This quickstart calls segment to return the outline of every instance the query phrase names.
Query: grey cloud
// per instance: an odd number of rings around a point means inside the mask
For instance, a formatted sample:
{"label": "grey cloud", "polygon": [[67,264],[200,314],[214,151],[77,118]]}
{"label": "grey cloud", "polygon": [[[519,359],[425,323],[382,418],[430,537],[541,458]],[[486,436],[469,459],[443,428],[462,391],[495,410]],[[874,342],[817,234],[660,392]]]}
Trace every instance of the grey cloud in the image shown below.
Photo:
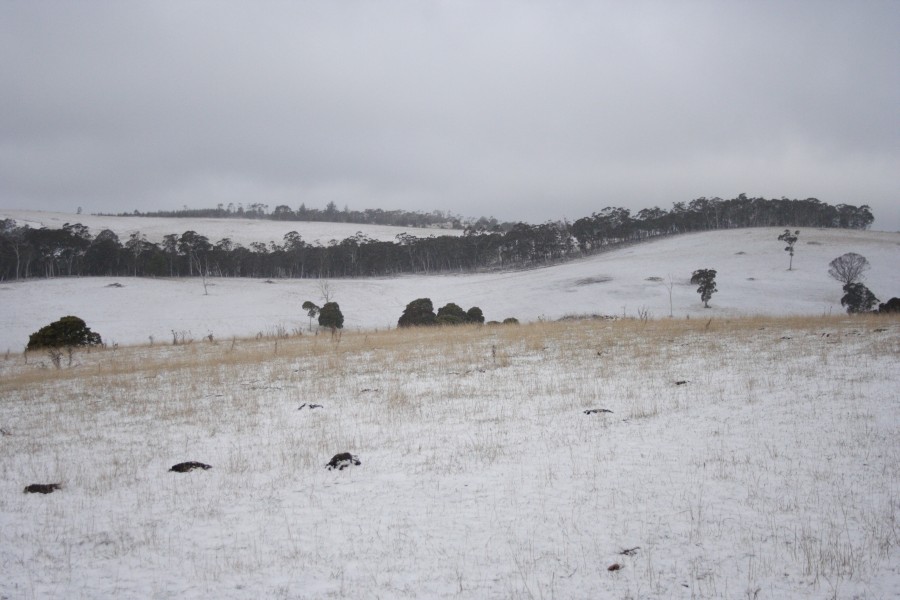
{"label": "grey cloud", "polygon": [[318,205],[330,200],[356,207],[443,209],[466,215],[532,220],[581,216],[611,204],[639,208],[716,195],[814,196],[831,203],[871,204],[880,229],[900,229],[896,205],[900,92],[897,3],[789,2],[559,2],[377,2],[240,3],[234,2],[70,3],[9,2],[0,10],[0,204],[70,210],[76,202],[91,211],[141,210],[232,201]]}

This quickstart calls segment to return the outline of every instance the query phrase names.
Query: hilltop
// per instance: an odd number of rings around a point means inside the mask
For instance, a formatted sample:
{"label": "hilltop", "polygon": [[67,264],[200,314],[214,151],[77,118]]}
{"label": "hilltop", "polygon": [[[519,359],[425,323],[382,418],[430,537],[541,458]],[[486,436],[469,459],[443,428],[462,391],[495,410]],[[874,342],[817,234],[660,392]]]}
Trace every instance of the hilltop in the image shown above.
{"label": "hilltop", "polygon": [[308,243],[328,244],[332,240],[341,241],[361,231],[371,238],[382,241],[394,241],[397,235],[404,233],[418,237],[441,235],[462,235],[462,230],[435,228],[417,228],[362,224],[300,221],[284,221],[243,218],[190,218],[107,216],[38,211],[14,210],[0,210],[0,220],[13,219],[21,226],[27,225],[33,228],[59,229],[66,223],[79,223],[89,228],[93,236],[107,228],[124,241],[135,231],[145,235],[150,242],[161,243],[164,236],[171,234],[179,235],[191,229],[214,243],[228,237],[234,243],[246,246],[255,242],[267,243],[272,242],[281,243],[285,234],[295,230]]}

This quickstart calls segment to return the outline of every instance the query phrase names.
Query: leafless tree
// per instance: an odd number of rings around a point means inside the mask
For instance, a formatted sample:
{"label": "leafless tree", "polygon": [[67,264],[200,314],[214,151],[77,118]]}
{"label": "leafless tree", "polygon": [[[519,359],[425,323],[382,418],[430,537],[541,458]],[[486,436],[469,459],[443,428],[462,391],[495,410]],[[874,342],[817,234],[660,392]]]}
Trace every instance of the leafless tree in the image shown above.
{"label": "leafless tree", "polygon": [[196,264],[202,280],[202,284],[204,289],[204,295],[208,295],[208,283],[207,278],[209,269],[207,264],[205,270],[199,256],[198,256],[196,252],[191,251],[188,256],[189,262],[192,264]]}
{"label": "leafless tree", "polygon": [[668,279],[665,283],[668,293],[669,298],[670,312],[669,317],[672,318],[673,316],[673,289],[675,284],[673,275],[669,273]]}
{"label": "leafless tree", "polygon": [[851,252],[846,253],[830,262],[828,272],[831,277],[842,283],[846,286],[850,284],[859,282],[863,277],[863,273],[870,268],[868,260],[861,255]]}
{"label": "leafless tree", "polygon": [[332,301],[333,291],[331,287],[328,279],[320,279],[318,284],[319,288],[320,294],[325,304],[326,304]]}

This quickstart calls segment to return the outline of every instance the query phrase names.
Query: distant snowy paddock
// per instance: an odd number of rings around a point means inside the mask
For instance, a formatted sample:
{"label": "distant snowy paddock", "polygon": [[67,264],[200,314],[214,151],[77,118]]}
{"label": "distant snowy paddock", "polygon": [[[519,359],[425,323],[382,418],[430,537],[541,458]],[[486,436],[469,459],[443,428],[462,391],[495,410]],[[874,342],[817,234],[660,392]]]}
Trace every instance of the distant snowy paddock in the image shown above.
{"label": "distant snowy paddock", "polygon": [[[841,284],[828,277],[828,262],[849,251],[865,255],[872,266],[864,281],[882,301],[900,295],[900,234],[826,229],[801,229],[792,271],[788,271],[788,257],[777,237],[781,230],[761,228],[688,234],[641,244],[552,267],[501,273],[425,275],[327,281],[333,300],[340,304],[348,330],[393,328],[407,303],[417,298],[430,297],[436,308],[452,301],[465,309],[478,305],[489,321],[515,317],[524,322],[588,314],[690,318],[725,318],[743,315],[823,315],[843,313]],[[206,290],[200,279],[120,278],[67,278],[0,283],[0,351],[21,352],[33,331],[69,313],[82,318],[109,343],[134,344],[162,342],[178,331],[198,340],[209,335],[222,339],[309,328],[309,320],[300,305],[307,300],[323,304],[320,280],[211,279]],[[705,310],[689,277],[696,268],[716,268],[718,292],[711,298],[711,308]]]}
{"label": "distant snowy paddock", "polygon": [[161,243],[165,235],[174,234],[179,236],[189,230],[204,236],[213,244],[225,238],[247,247],[254,242],[282,244],[285,234],[295,230],[306,243],[327,245],[331,240],[341,241],[363,231],[371,239],[386,241],[395,241],[397,235],[404,233],[418,237],[445,235],[456,236],[462,235],[462,230],[371,225],[367,224],[272,220],[268,219],[210,218],[199,219],[185,218],[97,216],[93,215],[34,211],[0,209],[0,219],[12,218],[21,226],[27,225],[33,228],[61,229],[65,223],[79,223],[89,228],[91,235],[95,236],[105,229],[115,232],[123,244],[133,232],[141,232],[153,243]]}

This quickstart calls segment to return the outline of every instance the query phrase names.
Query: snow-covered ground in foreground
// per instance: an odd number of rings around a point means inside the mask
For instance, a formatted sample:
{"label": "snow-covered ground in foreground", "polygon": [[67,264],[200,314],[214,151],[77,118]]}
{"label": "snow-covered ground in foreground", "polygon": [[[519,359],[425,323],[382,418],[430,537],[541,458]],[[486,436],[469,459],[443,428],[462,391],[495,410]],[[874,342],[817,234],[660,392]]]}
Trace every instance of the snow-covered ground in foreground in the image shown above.
{"label": "snow-covered ground in foreground", "polygon": [[[541,323],[524,326],[348,333],[337,343],[327,336],[111,349],[75,354],[73,367],[41,368],[47,357],[0,356],[0,598],[409,598],[886,599],[900,597],[900,369],[900,323],[894,318],[840,318],[809,322],[700,320]],[[323,468],[332,455],[346,450],[357,455],[362,465],[337,472]],[[189,460],[210,463],[213,469],[182,474],[167,471],[172,464]],[[64,488],[49,495],[23,493],[24,485],[59,482]]]}
{"label": "snow-covered ground in foreground", "polygon": [[[818,315],[843,313],[841,284],[827,276],[828,262],[849,251],[866,256],[872,266],[864,281],[882,302],[900,294],[900,234],[823,229],[802,229],[791,271],[787,271],[789,258],[777,236],[783,230],[760,228],[689,234],[642,244],[561,265],[516,272],[338,280],[327,281],[333,300],[340,304],[348,330],[394,327],[407,303],[421,297],[431,298],[436,308],[453,301],[465,309],[478,305],[489,321],[513,317],[525,321],[591,313],[634,316],[644,309],[654,318],[668,317],[670,310],[668,279],[672,277],[671,309],[674,317],[706,318],[745,315]],[[108,343],[131,344],[171,340],[173,330],[197,339],[210,335],[222,339],[306,328],[309,322],[300,305],[306,300],[323,304],[319,280],[212,279],[206,295],[200,279],[139,279],[127,278],[66,278],[0,283],[0,351],[22,351],[31,333],[66,314],[79,316]],[[712,297],[710,309],[704,309],[689,276],[696,268],[716,268],[718,292]]]}
{"label": "snow-covered ground in foreground", "polygon": [[353,236],[362,231],[370,238],[383,241],[394,241],[397,235],[404,233],[418,237],[428,237],[442,235],[459,236],[463,231],[428,228],[412,228],[344,223],[260,220],[256,219],[204,219],[100,216],[51,212],[0,209],[0,219],[14,219],[19,226],[58,229],[67,223],[79,223],[89,228],[91,235],[95,236],[105,229],[113,230],[123,244],[133,232],[137,231],[145,235],[152,243],[160,243],[166,235],[173,234],[180,235],[192,229],[214,244],[226,237],[246,247],[255,242],[282,244],[284,235],[295,230],[306,243],[327,245],[331,240],[339,241]]}

